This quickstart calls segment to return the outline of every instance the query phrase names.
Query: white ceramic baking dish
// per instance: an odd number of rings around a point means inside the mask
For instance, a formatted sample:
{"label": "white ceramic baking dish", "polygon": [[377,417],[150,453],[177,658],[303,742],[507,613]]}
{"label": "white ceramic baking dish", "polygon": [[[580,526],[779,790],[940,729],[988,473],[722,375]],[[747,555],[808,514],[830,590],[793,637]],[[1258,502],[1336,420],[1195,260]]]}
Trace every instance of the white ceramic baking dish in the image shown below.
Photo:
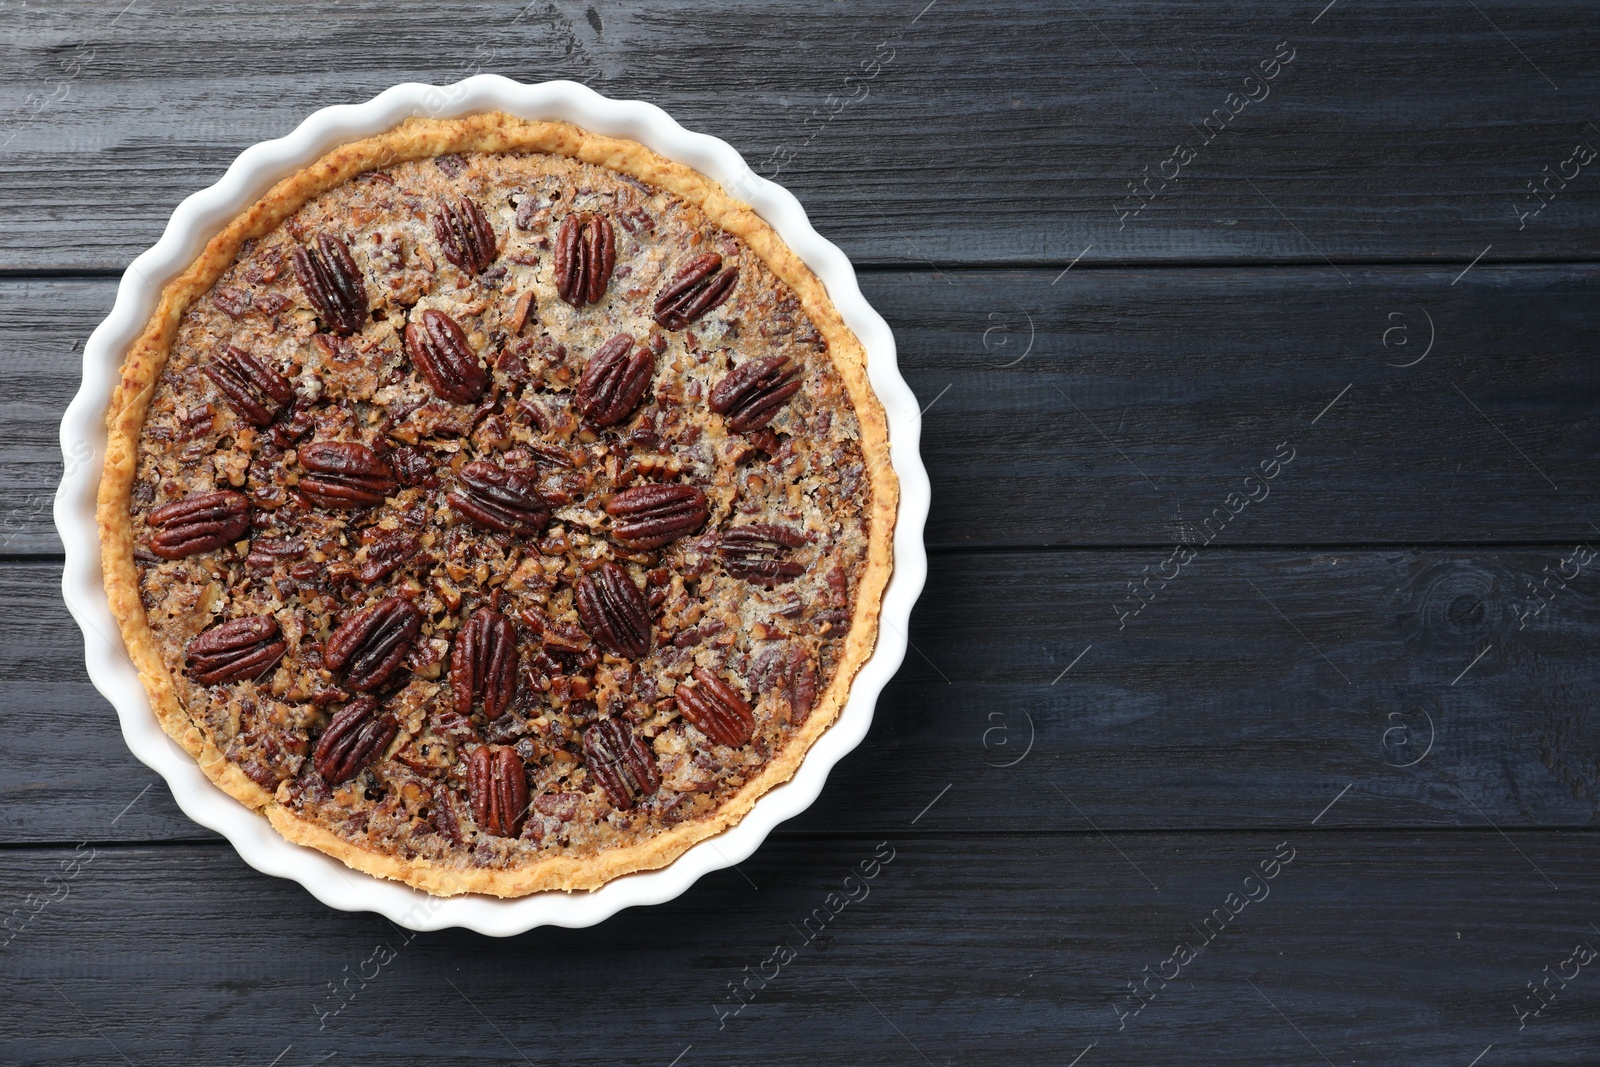
{"label": "white ceramic baking dish", "polygon": [[[63,589],[66,604],[85,634],[88,674],[117,710],[131,752],[166,779],[180,808],[196,821],[223,834],[256,870],[298,881],[317,899],[336,909],[374,911],[413,931],[462,926],[492,936],[512,935],[540,925],[589,926],[629,906],[660,903],[679,896],[703,874],[746,860],[778,823],[803,811],[816,799],[831,768],[865,737],[877,697],[905,657],[909,615],[927,574],[922,532],[931,496],[918,451],[919,405],[897,370],[895,341],[886,323],[861,296],[852,266],[841,250],[815,232],[794,195],[753,173],[735,149],[717,138],[688,131],[653,104],[608,99],[567,80],[530,85],[483,74],[446,87],[410,83],[395,86],[366,103],[328,107],[311,115],[287,137],[255,145],[241,154],[217,183],[180,203],[158,243],[135,259],[122,277],[114,307],[85,344],[83,384],[62,421],[65,475],[56,496],[54,516],[66,553]],[[821,280],[845,321],[865,345],[870,379],[887,412],[893,461],[902,494],[894,539],[894,574],[884,595],[877,650],[859,672],[841,716],[810,750],[793,780],[763,796],[738,825],[695,846],[663,869],[621,877],[590,893],[546,892],[508,901],[480,896],[439,898],[355,871],[323,854],[285,841],[259,816],[215,787],[187,754],[162,731],[123,645],[103,591],[95,505],[106,435],[104,416],[125,352],[154,310],[163,286],[191,263],[212,236],[281,179],[340,144],[389,129],[410,116],[457,117],[496,109],[525,118],[563,120],[602,134],[631,138],[718,181],[729,193],[751,205]]]}

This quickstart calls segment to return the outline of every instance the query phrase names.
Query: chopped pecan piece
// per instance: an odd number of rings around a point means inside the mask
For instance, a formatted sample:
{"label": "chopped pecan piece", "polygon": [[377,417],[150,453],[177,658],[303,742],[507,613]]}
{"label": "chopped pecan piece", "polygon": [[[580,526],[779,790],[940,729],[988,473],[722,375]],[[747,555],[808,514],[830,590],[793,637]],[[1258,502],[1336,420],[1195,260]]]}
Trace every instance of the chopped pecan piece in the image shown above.
{"label": "chopped pecan piece", "polygon": [[660,781],[654,755],[642,738],[620,719],[608,718],[594,723],[583,732],[582,737],[586,766],[591,776],[600,784],[615,807],[626,811],[633,806],[635,794],[650,795],[659,789]]}
{"label": "chopped pecan piece", "polygon": [[278,621],[268,614],[235,618],[210,628],[193,639],[187,647],[187,666],[190,677],[199,684],[210,685],[260,678],[275,666],[287,652],[287,643],[282,637]]}
{"label": "chopped pecan piece", "polygon": [[440,483],[432,460],[427,452],[411,446],[402,446],[395,449],[390,460],[400,484],[408,486],[421,486],[427,488],[437,488]]}
{"label": "chopped pecan piece", "polygon": [[579,616],[586,631],[605,649],[617,655],[633,659],[645,657],[652,645],[652,632],[648,606],[643,594],[622,567],[609,560],[602,563],[595,571],[580,578],[576,587],[576,600]]}
{"label": "chopped pecan piece", "polygon": [[299,482],[299,489],[315,503],[325,508],[354,509],[378,504],[396,488],[397,482],[390,464],[368,447],[355,442],[310,442],[299,450],[299,462],[310,473],[302,476]]}
{"label": "chopped pecan piece", "polygon": [[432,220],[434,233],[446,258],[470,276],[480,274],[494,261],[497,251],[495,234],[489,221],[477,204],[464,195],[457,203],[443,202]]}
{"label": "chopped pecan piece", "polygon": [[467,788],[474,818],[480,830],[496,836],[513,838],[519,835],[526,816],[529,801],[525,767],[521,758],[513,748],[493,745],[484,745],[474,750],[467,762]]}
{"label": "chopped pecan piece", "polygon": [[804,573],[806,567],[790,558],[792,552],[806,544],[805,535],[800,531],[773,524],[760,523],[730,528],[722,534],[717,550],[727,572],[736,577],[768,587],[790,581]]}
{"label": "chopped pecan piece", "polygon": [[790,706],[790,722],[796,726],[804,721],[814,706],[818,679],[815,659],[798,643],[793,645],[784,665],[783,678]]}
{"label": "chopped pecan piece", "polygon": [[220,548],[241,539],[251,526],[251,511],[248,499],[238,492],[225,490],[191,496],[155,509],[148,514],[147,521],[156,532],[150,537],[150,551],[165,559],[178,559]]}
{"label": "chopped pecan piece", "polygon": [[595,213],[578,213],[566,217],[559,230],[556,243],[554,268],[558,294],[565,301],[575,307],[598,303],[605,293],[615,265],[615,240],[612,225],[605,216]]}
{"label": "chopped pecan piece", "polygon": [[[520,334],[527,323],[533,310],[535,295],[534,291],[530,290],[520,294],[514,302],[511,314],[507,324],[511,334]],[[502,359],[506,358],[512,351],[508,348],[503,352]]]}
{"label": "chopped pecan piece", "polygon": [[638,405],[649,385],[654,369],[654,360],[650,351],[642,347],[635,351],[632,338],[626,334],[618,334],[606,342],[589,360],[582,374],[576,390],[577,406],[584,416],[598,427],[610,426],[625,420]]}
{"label": "chopped pecan piece", "polygon": [[352,701],[336,714],[317,742],[313,758],[316,771],[332,786],[351,779],[384,752],[398,734],[399,722],[393,714],[381,711],[376,698],[363,696]]}
{"label": "chopped pecan piece", "polygon": [[708,519],[708,502],[704,492],[695,486],[672,484],[654,484],[634,487],[616,494],[604,507],[613,520],[611,530],[613,538],[624,547],[640,551],[658,548],[701,528]]}
{"label": "chopped pecan piece", "polygon": [[318,234],[315,248],[294,247],[292,257],[296,276],[307,297],[326,326],[340,334],[349,335],[360,331],[366,322],[369,305],[364,280],[344,240],[334,234]]}
{"label": "chopped pecan piece", "polygon": [[568,821],[575,816],[580,795],[575,793],[562,792],[551,794],[545,794],[538,797],[533,801],[533,807],[542,814],[549,815],[563,822]]}
{"label": "chopped pecan piece", "polygon": [[515,692],[517,681],[517,649],[515,628],[508,618],[487,606],[475,611],[457,636],[452,650],[450,678],[458,714],[469,715],[475,702],[481,701],[486,719],[493,721],[506,710]]}
{"label": "chopped pecan piece", "polygon": [[458,475],[460,488],[448,494],[448,501],[454,509],[481,526],[503,533],[522,536],[535,536],[541,531],[551,516],[550,505],[542,496],[532,478],[485,460],[478,460],[464,465]]}
{"label": "chopped pecan piece", "polygon": [[676,704],[683,717],[713,741],[724,746],[737,747],[748,743],[753,733],[754,721],[752,708],[735,689],[709,670],[696,667],[692,673],[695,685],[679,684],[674,691]]}
{"label": "chopped pecan piece", "polygon": [[421,549],[421,542],[415,534],[401,529],[390,531],[379,530],[368,545],[366,558],[360,565],[356,575],[361,582],[370,584],[384,579],[414,559]]}
{"label": "chopped pecan piece", "polygon": [[227,345],[221,353],[204,364],[203,371],[223,394],[229,406],[242,417],[258,427],[268,426],[279,416],[295,395],[291,383],[266,361],[235,346]]}
{"label": "chopped pecan piece", "polygon": [[323,661],[331,670],[344,673],[344,685],[352,690],[365,691],[377,689],[399,672],[420,631],[423,617],[421,610],[411,601],[399,596],[391,596],[376,602],[347,617],[328,638],[324,648]]}
{"label": "chopped pecan piece", "polygon": [[247,291],[217,286],[212,290],[212,300],[215,305],[232,319],[237,320],[242,316],[251,303],[251,294]]}
{"label": "chopped pecan piece", "polygon": [[709,397],[709,404],[713,411],[726,416],[730,429],[737,433],[747,433],[763,428],[776,413],[801,388],[800,369],[783,355],[773,355],[748,361],[733,370],[714,387]]}
{"label": "chopped pecan piece", "polygon": [[422,372],[434,393],[444,399],[465,403],[473,402],[481,398],[489,382],[489,375],[470,346],[464,331],[456,321],[445,313],[432,309],[421,312],[420,321],[409,322],[404,331],[405,347],[409,356]]}
{"label": "chopped pecan piece", "polygon": [[654,306],[654,320],[666,329],[681,330],[724,302],[732,292],[739,273],[737,266],[722,271],[722,257],[713,251],[695,257],[678,270],[671,283],[657,296]]}
{"label": "chopped pecan piece", "polygon": [[452,800],[452,792],[444,782],[436,782],[432,789],[432,809],[430,817],[438,832],[459,848],[464,842]]}

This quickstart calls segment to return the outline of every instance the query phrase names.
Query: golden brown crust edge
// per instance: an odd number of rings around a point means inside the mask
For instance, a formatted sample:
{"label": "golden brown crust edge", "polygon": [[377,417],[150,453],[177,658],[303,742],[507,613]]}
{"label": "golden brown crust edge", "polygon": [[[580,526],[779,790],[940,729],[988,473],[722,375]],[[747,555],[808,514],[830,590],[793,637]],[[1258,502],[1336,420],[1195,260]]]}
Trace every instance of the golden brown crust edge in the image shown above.
{"label": "golden brown crust edge", "polygon": [[[885,413],[867,378],[865,351],[832,304],[822,283],[755,212],[695,170],[660,156],[636,142],[600,136],[562,122],[530,121],[494,112],[453,120],[411,119],[389,132],[341,146],[282,181],[213,238],[189,268],[164,288],[158,307],[127,356],[107,414],[108,438],[97,507],[106,592],[129,653],[164,730],[184,747],[210,778],[228,794],[265,814],[282,837],[332,856],[355,869],[443,896],[472,892],[510,898],[544,890],[592,890],[621,875],[666,866],[693,845],[739,822],[761,796],[792,777],[812,745],[838,716],[857,672],[875,648],[882,595],[893,568],[892,537],[898,506],[898,482],[891,465]],[[834,679],[801,730],[752,779],[707,818],[675,827],[649,840],[587,858],[553,857],[513,870],[461,869],[369,851],[284,808],[225,758],[183,708],[145,617],[134,560],[130,497],[136,466],[138,439],[151,397],[184,312],[234,260],[243,241],[266,234],[312,198],[362,172],[404,161],[457,152],[520,152],[557,153],[636,177],[698,206],[714,224],[740,238],[797,294],[807,315],[822,333],[856,411],[871,487],[868,557],[858,587],[854,617]]]}

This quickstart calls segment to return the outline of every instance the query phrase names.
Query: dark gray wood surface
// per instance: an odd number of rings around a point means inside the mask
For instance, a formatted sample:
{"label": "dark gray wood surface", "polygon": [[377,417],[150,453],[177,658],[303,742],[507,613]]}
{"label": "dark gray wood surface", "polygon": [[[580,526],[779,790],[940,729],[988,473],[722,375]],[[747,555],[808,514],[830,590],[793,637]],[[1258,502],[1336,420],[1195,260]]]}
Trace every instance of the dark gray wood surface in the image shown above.
{"label": "dark gray wood surface", "polygon": [[[1594,824],[1600,811],[1600,562],[1563,563],[1600,540],[1597,324],[1600,164],[1569,162],[1580,144],[1600,148],[1600,10],[1558,0],[1236,5],[1148,2],[989,5],[511,4],[169,4],[0,5],[0,828],[0,1064],[730,1063],[1585,1064],[1600,1062],[1600,974],[1581,962],[1600,940]],[[445,82],[480,71],[584,81],[607,95],[650,99],[783,181],[862,269],[862,288],[895,328],[904,374],[926,407],[922,450],[934,484],[930,579],[909,633],[914,645],[863,746],[838,766],[822,798],[739,869],[712,874],[678,900],[580,931],[544,930],[499,942],[460,932],[412,936],[371,915],[330,912],[293,884],[259,874],[177,809],[161,780],[134,760],[82,668],[83,640],[59,602],[60,551],[48,508],[62,466],[57,424],[77,385],[83,339],[110,307],[121,268],[158,236],[177,201],[215,180],[243,147],[290,131],[307,112],[409,80]],[[862,898],[829,915],[829,896],[861,863],[890,854]],[[1128,984],[1170,971],[1177,942],[1205,948],[1138,998]],[[1269,882],[1260,864],[1294,853]]]}

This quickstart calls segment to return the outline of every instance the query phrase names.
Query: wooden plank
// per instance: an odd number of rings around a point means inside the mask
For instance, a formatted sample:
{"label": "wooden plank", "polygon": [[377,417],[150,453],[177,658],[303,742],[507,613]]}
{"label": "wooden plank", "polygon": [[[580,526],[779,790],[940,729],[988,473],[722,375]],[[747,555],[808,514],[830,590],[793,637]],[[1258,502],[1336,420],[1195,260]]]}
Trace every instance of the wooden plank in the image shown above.
{"label": "wooden plank", "polygon": [[[881,833],[924,812],[917,829],[935,832],[1216,829],[1297,826],[1328,809],[1317,825],[1371,827],[1588,826],[1600,815],[1600,722],[1593,710],[1600,603],[1596,566],[1556,549],[1257,551],[1203,549],[1180,569],[1163,549],[1058,553],[1011,552],[937,555],[909,635],[916,648],[881,700],[869,740],[837,768],[821,800],[789,831]],[[82,677],[82,639],[56,601],[56,564],[0,565],[0,602],[37,606],[0,619],[0,702],[9,728],[0,735],[0,841],[151,840],[206,837],[173,807],[162,784],[121,814],[153,777],[127,754],[113,713]],[[1578,571],[1564,586],[1554,575]]]}
{"label": "wooden plank", "polygon": [[824,232],[864,263],[1117,261],[1392,260],[1488,261],[1592,256],[1600,230],[1600,181],[1573,158],[1577,144],[1600,145],[1593,120],[1600,24],[1563,0],[1368,8],[1285,2],[1200,9],[1182,0],[1058,7],[1027,2],[977,8],[912,0],[881,9],[828,4],[653,3],[603,10],[576,0],[505,6],[477,0],[438,10],[361,0],[309,11],[224,0],[196,20],[187,10],[103,0],[64,8],[14,4],[4,11],[5,62],[0,65],[0,199],[11,209],[0,242],[0,268],[120,268],[154,241],[177,202],[214,181],[245,146],[284,134],[322,105],[361,101],[402,80],[446,83],[477,72],[581,80],[612,96],[649,98],[691,127],[720,135],[798,194]]}
{"label": "wooden plank", "polygon": [[[1094,834],[925,838],[902,829],[878,837],[781,840],[735,871],[711,875],[674,903],[622,913],[594,930],[546,929],[503,941],[455,931],[413,936],[372,915],[331,912],[292,884],[250,871],[226,846],[13,850],[0,870],[0,904],[24,910],[5,953],[8,1010],[0,1015],[0,1054],[7,1062],[136,1063],[517,1063],[684,1065],[792,1061],[798,1048],[813,1062],[1111,1065],[1394,1063],[1464,1067],[1492,1045],[1492,1064],[1592,1064],[1600,1003],[1593,967],[1570,962],[1575,947],[1600,945],[1590,908],[1599,886],[1592,833],[1319,834],[1301,827],[1279,833],[1123,837],[1114,847]],[[1535,1017],[1528,986],[1547,980],[1554,999]],[[1140,1009],[1128,986],[1149,976],[1152,998]],[[1177,943],[1200,951],[1173,978]]]}
{"label": "wooden plank", "polygon": [[[1073,271],[1053,286],[1051,272],[869,273],[864,289],[898,332],[901,366],[926,408],[921,449],[936,493],[926,539],[933,546],[1171,543],[1193,531],[1287,443],[1293,459],[1228,526],[1218,544],[1303,544],[1572,541],[1593,536],[1600,517],[1580,487],[1600,481],[1600,364],[1593,359],[1590,307],[1600,271],[1596,266],[1480,267],[1452,286],[1455,271],[1430,268],[1347,269],[1349,287],[1330,268]],[[0,281],[0,406],[9,430],[0,444],[0,550],[14,555],[59,552],[48,505],[61,471],[57,424],[80,376],[80,342],[110,307],[114,288],[109,280]]]}

